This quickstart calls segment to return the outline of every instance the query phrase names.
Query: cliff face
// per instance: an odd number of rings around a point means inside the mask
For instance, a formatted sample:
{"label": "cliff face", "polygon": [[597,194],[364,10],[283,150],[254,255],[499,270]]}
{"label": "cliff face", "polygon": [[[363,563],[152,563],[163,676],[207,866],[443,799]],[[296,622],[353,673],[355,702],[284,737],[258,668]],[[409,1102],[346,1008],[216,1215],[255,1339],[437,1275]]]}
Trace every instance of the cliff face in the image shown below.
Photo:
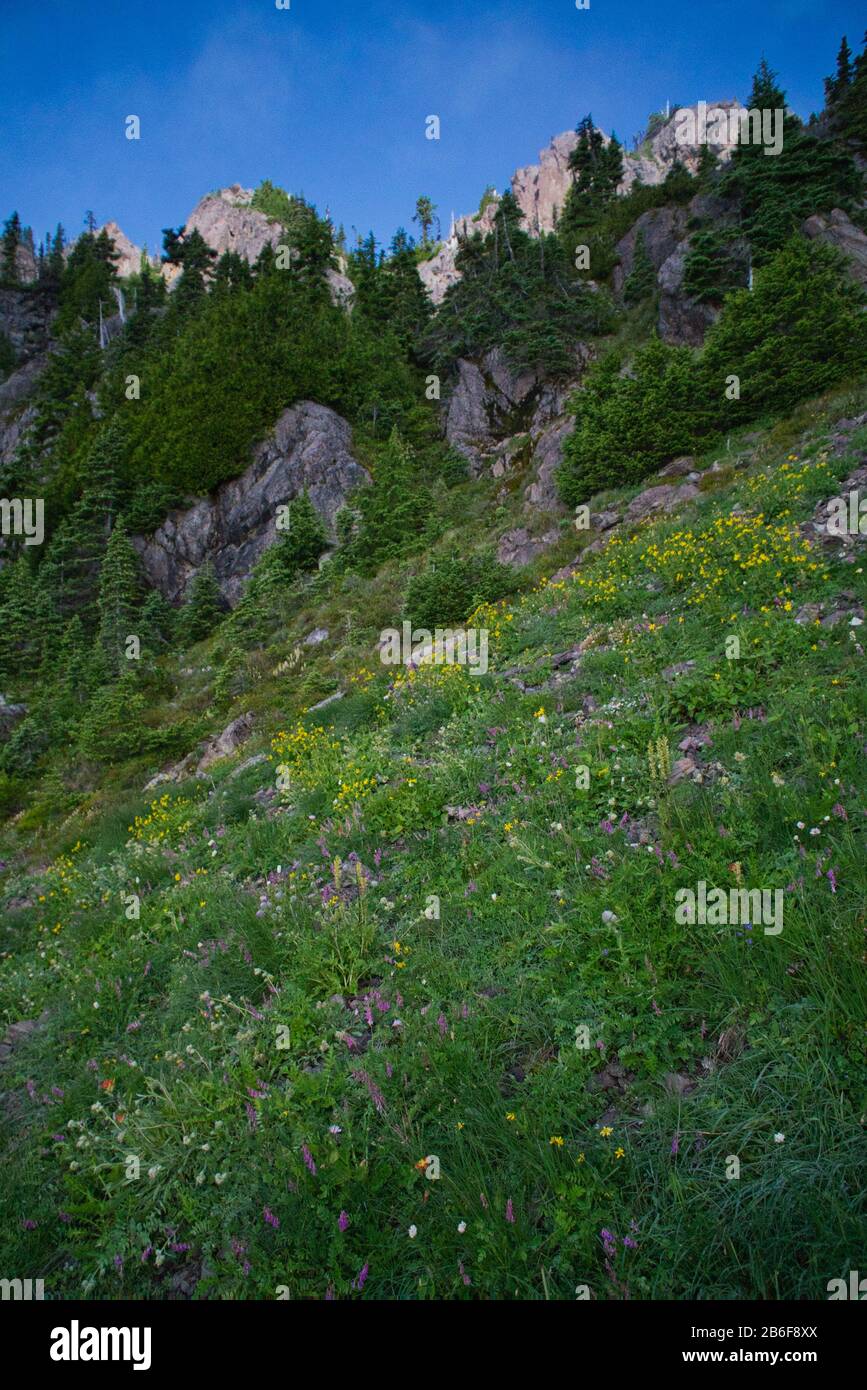
{"label": "cliff face", "polygon": [[[284,234],[282,225],[252,207],[253,190],[234,184],[203,197],[187,218],[185,225],[187,232],[196,230],[218,257],[228,250],[234,252],[252,264],[266,245],[277,246]],[[121,278],[139,272],[143,250],[130,240],[116,222],[108,221],[102,229],[110,236],[119,255],[117,270]],[[350,308],[355,289],[342,269],[331,269],[326,276],[333,302],[342,307]],[[151,257],[151,265],[160,270],[170,289],[180,274],[180,268],[170,264],[162,265],[157,257]]]}
{"label": "cliff face", "polygon": [[[236,183],[206,196],[196,205],[185,224],[188,232],[197,230],[205,241],[219,256],[228,251],[233,251],[252,264],[267,244],[277,248],[285,234],[283,225],[250,206],[255,192]],[[330,269],[326,274],[333,303],[349,308],[354,294],[353,284],[341,269]],[[170,286],[178,273],[178,267],[167,266],[163,269]]]}
{"label": "cliff face", "polygon": [[[558,216],[562,211],[573,178],[567,163],[578,142],[576,131],[568,131],[554,137],[548,147],[540,153],[539,163],[519,168],[512,176],[511,189],[524,215],[527,230],[535,236],[554,230]],[[677,115],[673,116],[635,152],[624,154],[624,175],[618,191],[625,194],[638,180],[649,186],[661,184],[677,160],[693,173],[698,167],[702,145],[681,143],[678,137],[680,127]],[[461,239],[474,231],[487,231],[496,208],[487,209],[487,220],[464,217],[456,221],[447,240],[436,257],[420,266],[419,273],[435,304],[441,303],[447,289],[460,277],[454,263]],[[717,127],[710,125],[708,144],[722,161],[729,159],[734,147],[727,133],[717,139]],[[714,103],[716,108],[727,111],[741,107],[737,100]]]}
{"label": "cliff face", "polygon": [[196,572],[210,559],[223,596],[232,607],[241,597],[245,581],[262,553],[277,539],[277,509],[306,489],[312,503],[332,533],[335,515],[353,490],[370,482],[369,473],[352,457],[350,425],[331,409],[306,400],[283,412],[270,434],[255,450],[251,464],[242,475],[220,486],[212,495],[200,498],[191,508],[173,511],[151,537],[133,537],[148,579],[170,602],[179,603]]}

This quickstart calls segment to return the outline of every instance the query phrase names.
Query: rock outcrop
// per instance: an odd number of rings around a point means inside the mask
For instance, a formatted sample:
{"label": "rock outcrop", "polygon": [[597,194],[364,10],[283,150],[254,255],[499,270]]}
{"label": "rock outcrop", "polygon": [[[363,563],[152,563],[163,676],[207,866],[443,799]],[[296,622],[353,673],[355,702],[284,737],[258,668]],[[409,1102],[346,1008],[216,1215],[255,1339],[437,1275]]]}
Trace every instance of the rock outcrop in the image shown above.
{"label": "rock outcrop", "polygon": [[455,384],[443,408],[443,427],[448,442],[468,460],[474,478],[489,468],[495,478],[508,474],[517,462],[533,462],[534,477],[526,492],[527,506],[555,511],[560,509],[553,477],[562,458],[563,445],[575,423],[566,412],[567,401],[576,388],[594,353],[586,344],[578,343],[575,350],[575,372],[567,382],[550,383],[531,372],[513,372],[501,349],[494,349],[477,362],[460,359]]}
{"label": "rock outcrop", "polygon": [[255,717],[249,712],[232,721],[220,734],[208,741],[196,769],[198,774],[203,773],[215,763],[235,752],[251,735]]}
{"label": "rock outcrop", "polygon": [[[286,236],[282,225],[251,206],[254,192],[235,184],[204,196],[185,222],[187,232],[197,231],[218,256],[227,251],[235,252],[250,263],[254,262],[266,245],[277,247]],[[354,286],[341,269],[329,269],[326,275],[333,303],[348,308],[354,295]],[[170,286],[178,275],[178,267],[167,266],[164,270]]]}
{"label": "rock outcrop", "polygon": [[[118,258],[115,263],[117,275],[123,278],[140,273],[143,249],[131,241],[115,221],[108,221],[99,231],[105,231],[112,241]],[[149,260],[151,265],[156,269],[160,269],[160,262],[158,257],[150,256]]]}
{"label": "rock outcrop", "polygon": [[52,297],[41,292],[25,291],[13,288],[0,288],[0,332],[9,340],[19,360],[19,365],[31,358],[45,352],[50,340],[51,326],[56,313],[56,307]]}
{"label": "rock outcrop", "polygon": [[245,582],[259,557],[277,539],[277,509],[305,490],[332,534],[335,515],[352,491],[370,481],[368,472],[353,458],[350,425],[330,408],[305,400],[282,413],[270,434],[255,450],[251,464],[241,476],[221,485],[211,496],[201,498],[189,508],[172,512],[152,536],[133,538],[148,579],[170,602],[179,603],[196,572],[210,559],[223,596],[231,607],[240,599]]}
{"label": "rock outcrop", "polygon": [[692,298],[684,292],[683,283],[689,246],[689,241],[685,240],[673,251],[660,268],[657,277],[659,289],[658,330],[660,336],[665,342],[676,345],[701,346],[708,329],[716,320],[720,311],[712,305]]}
{"label": "rock outcrop", "polygon": [[28,707],[22,703],[7,703],[5,695],[0,694],[0,741],[4,742],[8,740],[15,726],[27,715]]}
{"label": "rock outcrop", "polygon": [[867,286],[867,237],[841,209],[835,209],[827,214],[816,214],[805,221],[802,230],[807,236],[835,247],[846,257],[850,274],[861,285]]}
{"label": "rock outcrop", "polygon": [[[511,178],[511,189],[524,215],[526,228],[533,237],[554,230],[572,181],[569,159],[578,142],[576,131],[567,131],[552,138],[550,144],[540,152],[539,163],[518,169]],[[676,112],[634,152],[624,154],[624,172],[618,193],[627,193],[638,180],[647,185],[661,184],[676,162],[680,162],[693,174],[698,168],[702,147],[700,143],[683,143],[680,138],[683,132],[682,117]],[[449,236],[434,259],[419,266],[419,273],[435,305],[441,302],[448,288],[461,277],[454,263],[461,240],[475,231],[487,231],[497,210],[494,202],[481,218],[461,218],[454,221]],[[734,146],[728,131],[722,134],[716,124],[710,124],[707,131],[709,146],[723,163],[730,157]],[[713,104],[714,109],[728,112],[741,107],[738,101],[723,101]],[[679,110],[697,112],[697,106]],[[610,137],[602,133],[606,144]]]}
{"label": "rock outcrop", "polygon": [[473,476],[479,476],[490,456],[496,452],[498,442],[518,432],[523,418],[529,423],[529,404],[542,388],[539,379],[532,373],[514,373],[510,368],[501,349],[493,349],[478,363],[463,358],[457,363],[458,376],[444,408],[444,430],[448,442],[467,459]]}
{"label": "rock outcrop", "polygon": [[557,543],[560,538],[559,530],[553,529],[540,537],[532,537],[526,528],[516,528],[505,533],[498,541],[497,558],[500,563],[514,568],[520,568],[526,566],[539,556],[544,550]]}

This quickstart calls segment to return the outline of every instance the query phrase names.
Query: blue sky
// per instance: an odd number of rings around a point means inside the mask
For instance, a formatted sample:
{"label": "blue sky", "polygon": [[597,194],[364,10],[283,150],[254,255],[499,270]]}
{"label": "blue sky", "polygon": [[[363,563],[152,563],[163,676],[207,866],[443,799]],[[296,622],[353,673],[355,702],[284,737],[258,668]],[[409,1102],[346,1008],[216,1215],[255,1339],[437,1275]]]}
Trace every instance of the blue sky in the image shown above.
{"label": "blue sky", "polygon": [[[822,106],[822,77],[832,69],[841,33],[859,47],[865,23],[862,0],[695,0],[590,0],[590,9],[579,11],[571,0],[293,0],[287,12],[264,0],[0,0],[0,217],[16,208],[38,236],[59,220],[76,235],[89,207],[100,221],[116,219],[132,239],[158,249],[161,227],[181,224],[203,193],[236,181],[250,187],[267,177],[329,210],[335,222],[387,241],[401,223],[409,228],[417,195],[432,196],[447,227],[450,212],[473,211],[486,184],[504,188],[514,168],[537,160],[539,148],[586,114],[627,141],[642,128],[649,113],[666,102],[746,97],[755,63],[764,52],[786,87],[790,105],[803,115]],[[141,141],[126,140],[123,121],[131,113],[141,118]],[[434,113],[441,119],[441,140],[425,139],[425,118]]]}

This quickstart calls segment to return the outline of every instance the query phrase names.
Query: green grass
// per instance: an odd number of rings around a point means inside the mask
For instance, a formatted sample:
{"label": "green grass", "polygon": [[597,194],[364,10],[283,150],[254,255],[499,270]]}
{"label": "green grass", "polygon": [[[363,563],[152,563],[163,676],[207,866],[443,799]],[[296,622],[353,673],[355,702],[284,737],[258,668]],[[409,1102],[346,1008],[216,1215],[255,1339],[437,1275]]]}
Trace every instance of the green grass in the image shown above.
{"label": "green grass", "polygon": [[[398,611],[408,569],[391,566],[370,583],[316,579],[226,715],[254,707],[258,730],[237,756],[199,780],[141,795],[142,768],[115,769],[64,823],[49,823],[28,859],[12,822],[0,949],[0,1015],[7,1023],[48,1013],[44,1025],[4,1063],[3,1269],[12,1277],[43,1277],[50,1296],[172,1298],[181,1271],[205,1298],[315,1298],[568,1299],[585,1283],[597,1299],[825,1298],[827,1282],[857,1267],[863,1231],[864,801],[865,687],[859,627],[796,625],[800,605],[867,591],[862,569],[806,550],[795,528],[863,455],[867,431],[853,437],[848,455],[822,457],[827,422],[865,406],[855,387],[764,433],[748,471],[734,471],[683,513],[618,539],[567,584],[545,584],[475,618],[492,632],[489,677],[432,669],[390,684],[372,644]],[[699,883],[784,890],[784,931],[676,923],[675,892]],[[179,673],[171,718],[207,709],[218,637],[198,650],[189,689]],[[240,762],[296,728],[305,703],[340,686],[345,700],[301,721],[306,732],[234,777]],[[707,726],[696,777],[669,786],[667,774],[692,723]],[[331,635],[287,673],[272,674],[315,624]],[[478,532],[480,486],[467,484],[468,530],[461,532],[458,488],[449,540]],[[575,673],[550,658],[592,637]],[[661,672],[687,660],[696,664],[675,682]],[[740,638],[741,658],[726,660],[729,636]],[[437,1181],[417,1166],[435,1155]]]}

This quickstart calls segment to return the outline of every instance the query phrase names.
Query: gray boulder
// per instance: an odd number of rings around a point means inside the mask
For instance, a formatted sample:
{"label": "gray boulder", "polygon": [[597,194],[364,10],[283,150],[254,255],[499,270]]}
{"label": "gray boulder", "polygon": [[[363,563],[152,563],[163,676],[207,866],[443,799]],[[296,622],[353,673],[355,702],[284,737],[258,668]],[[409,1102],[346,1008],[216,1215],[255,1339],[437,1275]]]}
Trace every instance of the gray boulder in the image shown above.
{"label": "gray boulder", "polygon": [[515,568],[520,568],[526,566],[539,556],[544,550],[558,541],[560,537],[559,531],[553,530],[538,538],[532,538],[526,528],[517,528],[504,534],[498,543],[497,556],[500,563]]}
{"label": "gray boulder", "polygon": [[695,484],[687,482],[678,486],[667,484],[649,488],[638,494],[630,503],[625,514],[625,523],[634,523],[656,512],[668,513],[676,509],[681,503],[691,500],[700,494],[700,490]]}

